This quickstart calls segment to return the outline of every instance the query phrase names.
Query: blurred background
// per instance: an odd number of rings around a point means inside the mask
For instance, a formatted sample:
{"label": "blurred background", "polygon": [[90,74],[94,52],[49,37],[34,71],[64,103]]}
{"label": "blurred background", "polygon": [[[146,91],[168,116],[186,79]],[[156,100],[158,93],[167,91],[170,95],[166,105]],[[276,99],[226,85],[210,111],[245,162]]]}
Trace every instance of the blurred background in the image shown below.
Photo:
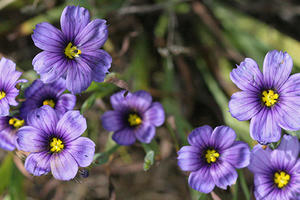
{"label": "blurred background", "polygon": [[[229,78],[230,71],[246,57],[254,58],[261,68],[266,53],[273,49],[286,51],[292,56],[294,63],[293,73],[300,72],[300,25],[300,2],[295,0],[180,0],[68,0],[0,0],[0,57],[4,56],[15,61],[19,70],[24,72],[23,77],[31,82],[39,77],[33,70],[31,62],[35,55],[40,51],[33,43],[31,39],[32,30],[37,23],[46,21],[60,28],[59,20],[62,11],[66,5],[79,5],[88,8],[93,18],[105,18],[109,25],[109,38],[103,48],[114,58],[110,72],[104,83],[93,83],[87,91],[77,96],[77,109],[81,111],[88,121],[88,130],[84,133],[97,144],[96,152],[103,152],[96,155],[97,162],[88,169],[81,169],[74,180],[67,182],[56,181],[52,176],[33,177],[25,171],[22,163],[24,159],[18,152],[7,152],[0,149],[0,199],[10,200],[35,199],[76,200],[88,199],[97,200],[156,200],[253,199],[253,176],[247,169],[239,170],[239,177],[236,184],[226,190],[215,189],[213,193],[207,195],[199,193],[189,188],[187,181],[188,173],[181,172],[177,166],[176,153],[183,145],[187,145],[186,137],[194,128],[207,124],[213,127],[224,124],[232,127],[236,132],[239,139],[248,143],[252,148],[254,144],[249,135],[249,123],[236,121],[228,112],[228,101],[231,95],[238,90]],[[103,129],[100,122],[100,115],[111,108],[109,96],[122,88],[127,88],[131,91],[144,90],[149,91],[155,100],[163,104],[166,114],[165,124],[157,129],[155,141],[148,145],[137,143],[129,147],[116,147],[111,138],[111,134]]]}

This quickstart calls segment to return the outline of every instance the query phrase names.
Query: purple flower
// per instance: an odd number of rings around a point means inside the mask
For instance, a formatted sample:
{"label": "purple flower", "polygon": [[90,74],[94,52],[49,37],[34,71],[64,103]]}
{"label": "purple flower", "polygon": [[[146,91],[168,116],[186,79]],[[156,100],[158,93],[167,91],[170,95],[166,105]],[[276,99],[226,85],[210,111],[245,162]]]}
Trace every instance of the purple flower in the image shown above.
{"label": "purple flower", "polygon": [[293,64],[291,57],[286,53],[285,53],[274,50],[269,52],[268,52],[264,60],[263,69],[263,74],[254,60],[247,58],[235,69],[234,68],[230,74],[230,78],[242,91],[233,94],[229,103],[229,109],[232,116],[241,121],[247,120],[251,119],[250,124],[250,136],[262,144],[279,141],[281,134],[281,128],[293,131],[300,129],[300,73],[290,76]]}
{"label": "purple flower", "polygon": [[19,149],[30,153],[25,162],[25,167],[27,171],[36,176],[44,175],[51,171],[54,177],[55,178],[61,180],[69,180],[75,177],[79,167],[87,167],[92,163],[95,149],[95,145],[93,141],[85,137],[80,137],[86,129],[87,127],[85,118],[77,111],[67,111],[59,120],[59,115],[49,106],[44,106],[39,109],[37,109],[30,114],[27,119],[27,125],[19,129],[17,137],[17,141],[19,146]]}
{"label": "purple flower", "polygon": [[248,167],[254,174],[254,194],[257,200],[271,200],[278,199],[283,200],[296,199],[295,196],[300,193],[300,160],[298,159],[299,149],[299,143],[297,138],[293,136],[288,135],[284,135],[282,140],[278,148],[272,151],[270,148],[265,149],[259,144],[254,147],[251,153],[250,163]]}
{"label": "purple flower", "polygon": [[143,91],[139,91],[132,93],[128,92],[126,96],[126,91],[121,91],[111,96],[110,100],[114,110],[105,112],[101,118],[103,127],[107,130],[114,132],[112,139],[117,143],[121,145],[130,145],[134,143],[137,139],[143,143],[150,143],[155,135],[155,127],[161,126],[164,122],[165,118],[164,110],[161,104],[157,102],[152,102],[152,96],[147,92]]}
{"label": "purple flower", "polygon": [[18,94],[19,94],[19,90],[15,87],[17,83],[21,82],[25,82],[25,80],[18,80],[22,73],[18,71],[16,71],[16,64],[12,61],[3,57],[0,61],[0,116],[8,116],[9,114],[10,105],[13,106],[17,106],[18,104],[15,99]]}
{"label": "purple flower", "polygon": [[222,126],[216,127],[213,131],[210,126],[206,125],[192,131],[188,137],[188,141],[191,146],[183,146],[178,152],[178,164],[183,171],[190,171],[188,182],[191,187],[196,190],[205,193],[211,192],[215,186],[225,189],[236,182],[238,175],[235,168],[242,168],[248,166],[250,158],[250,151],[248,146],[246,143],[239,141],[235,141],[236,137],[234,130],[226,126]]}
{"label": "purple flower", "polygon": [[108,53],[98,48],[103,46],[108,37],[108,33],[106,21],[101,19],[97,19],[90,21],[90,16],[88,10],[82,7],[76,6],[67,6],[64,10],[61,16],[60,22],[62,31],[56,28],[50,24],[45,22],[36,25],[32,39],[37,47],[44,51],[40,53],[34,58],[32,63],[36,72],[41,75],[41,80],[45,83],[53,82],[62,77],[66,79],[66,88],[74,94],[80,93],[88,88],[92,81],[102,82],[111,65],[112,59]]}
{"label": "purple flower", "polygon": [[17,136],[17,132],[19,128],[23,126],[25,122],[21,117],[17,116],[9,117],[10,116],[6,116],[4,117],[0,117],[0,148],[1,148],[8,151],[12,151],[17,147],[17,140],[16,142]]}
{"label": "purple flower", "polygon": [[76,103],[76,96],[71,94],[63,94],[66,88],[65,80],[61,79],[49,84],[44,84],[41,80],[37,79],[32,84],[29,88],[26,89],[25,94],[26,101],[22,105],[20,109],[21,117],[25,119],[29,113],[43,106],[44,105],[48,105],[53,108],[58,112],[62,114],[69,110],[73,109]]}

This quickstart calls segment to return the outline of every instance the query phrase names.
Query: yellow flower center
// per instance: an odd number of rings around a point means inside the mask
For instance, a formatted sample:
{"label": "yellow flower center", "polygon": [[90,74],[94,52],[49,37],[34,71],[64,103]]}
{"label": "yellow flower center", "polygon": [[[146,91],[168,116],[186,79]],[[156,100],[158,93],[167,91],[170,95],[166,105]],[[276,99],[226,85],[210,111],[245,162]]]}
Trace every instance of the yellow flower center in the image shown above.
{"label": "yellow flower center", "polygon": [[215,150],[207,150],[205,156],[207,163],[213,163],[217,161],[217,158],[221,155]]}
{"label": "yellow flower center", "polygon": [[7,94],[3,91],[0,91],[0,100],[4,98],[6,95]]}
{"label": "yellow flower center", "polygon": [[23,126],[24,124],[24,120],[22,120],[12,117],[14,118],[10,118],[9,121],[9,125],[11,125],[15,127],[17,129]]}
{"label": "yellow flower center", "polygon": [[141,124],[142,123],[142,119],[136,114],[129,114],[128,123],[129,121],[130,126],[136,126]]}
{"label": "yellow flower center", "polygon": [[281,172],[276,172],[274,175],[274,182],[277,186],[278,188],[282,188],[286,186],[289,183],[290,179],[290,175],[283,171],[279,171]]}
{"label": "yellow flower center", "polygon": [[262,101],[265,105],[269,107],[274,105],[277,101],[279,97],[279,95],[272,90],[268,90],[267,92],[266,90],[262,92]]}
{"label": "yellow flower center", "polygon": [[50,149],[51,147],[50,151],[53,153],[58,153],[64,149],[64,145],[62,141],[61,140],[57,138],[53,138],[50,144]]}
{"label": "yellow flower center", "polygon": [[80,53],[81,55],[81,50],[80,50],[76,48],[78,47],[74,46],[73,45],[70,41],[64,51],[65,54],[68,58],[73,59],[75,57],[79,57]]}
{"label": "yellow flower center", "polygon": [[50,99],[47,99],[43,101],[43,105],[48,105],[53,108],[55,107],[55,103],[54,100]]}

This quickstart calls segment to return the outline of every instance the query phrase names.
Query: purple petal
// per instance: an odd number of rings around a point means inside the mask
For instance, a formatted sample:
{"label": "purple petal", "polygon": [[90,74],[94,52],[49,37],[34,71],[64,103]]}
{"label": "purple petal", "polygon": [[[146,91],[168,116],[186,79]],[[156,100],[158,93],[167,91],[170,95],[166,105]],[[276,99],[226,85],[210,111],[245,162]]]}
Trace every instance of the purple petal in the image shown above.
{"label": "purple petal", "polygon": [[130,107],[136,109],[138,111],[143,112],[145,111],[151,106],[152,102],[152,97],[148,92],[144,91],[140,90],[142,91],[133,92],[131,96],[127,95],[126,97],[127,103]]}
{"label": "purple petal", "polygon": [[40,108],[33,111],[27,116],[27,124],[41,130],[44,134],[48,134],[49,135],[55,133],[56,127],[58,120],[58,119],[57,115],[54,109],[47,105],[45,105]]}
{"label": "purple petal", "polygon": [[63,32],[67,41],[73,41],[76,36],[85,28],[90,21],[90,17],[89,12],[88,10],[82,7],[76,6],[67,6],[63,11],[60,20],[62,32]]}
{"label": "purple petal", "polygon": [[99,49],[95,50],[86,52],[82,52],[81,58],[85,60],[85,62],[90,63],[89,65],[91,68],[93,72],[93,80],[97,82],[103,82],[105,77],[107,73],[109,73],[108,69],[111,67],[112,58],[111,57],[107,52],[101,49]]}
{"label": "purple petal", "polygon": [[135,135],[138,140],[143,143],[150,143],[153,138],[154,138],[155,134],[155,127],[151,125],[143,123],[143,124],[139,125],[141,126],[139,127],[135,130]]}
{"label": "purple petal", "polygon": [[76,103],[76,96],[71,94],[64,94],[59,97],[57,103],[56,101],[55,110],[57,110],[61,112],[61,114],[62,114],[68,111],[73,109],[75,107]]}
{"label": "purple petal", "polygon": [[258,174],[254,175],[254,186],[255,184],[254,192],[255,198],[258,200],[262,200],[266,199],[271,196],[272,196],[272,193],[276,192],[275,189],[273,180],[271,176],[272,176],[272,172],[269,174]]}
{"label": "purple petal", "polygon": [[123,128],[124,126],[124,120],[122,115],[123,114],[118,111],[106,111],[101,117],[102,124],[103,128],[109,131],[117,131]]}
{"label": "purple petal", "polygon": [[114,110],[121,110],[123,109],[125,104],[126,104],[125,98],[125,95],[127,99],[127,97],[131,97],[132,95],[129,91],[127,94],[126,96],[125,93],[126,95],[126,91],[124,90],[121,91],[116,93],[111,96],[110,99],[111,104]]}
{"label": "purple petal", "polygon": [[56,133],[60,134],[62,138],[63,138],[67,141],[72,141],[80,137],[86,129],[87,128],[86,119],[81,115],[79,111],[67,111],[58,122],[57,124]]}
{"label": "purple petal", "polygon": [[129,145],[133,144],[136,140],[136,138],[132,129],[128,128],[125,128],[116,132],[112,135],[112,138],[117,144],[122,145]]}
{"label": "purple petal", "polygon": [[87,25],[85,27],[76,37],[74,41],[74,42],[83,52],[85,51],[89,51],[96,50],[102,47],[106,41],[108,37],[108,32],[106,22],[106,20],[100,19],[97,19],[93,20]]}
{"label": "purple petal", "polygon": [[203,167],[197,171],[191,173],[188,180],[189,185],[194,189],[200,192],[205,193],[209,193],[214,189],[215,185],[215,184],[210,174],[209,168],[207,167]]}
{"label": "purple petal", "polygon": [[280,97],[280,103],[278,103],[279,122],[278,122],[281,127],[288,130],[295,131],[299,130],[300,128],[300,97],[298,96],[289,97],[285,96],[286,97],[281,96],[283,97]]}
{"label": "purple petal", "polygon": [[0,116],[8,116],[9,114],[9,104],[6,98],[4,98],[0,100]]}
{"label": "purple petal", "polygon": [[12,60],[8,59],[7,59],[4,57],[2,57],[0,61],[0,76],[2,80],[6,80],[4,79],[7,78],[9,74],[10,74],[16,70],[16,65]]}
{"label": "purple petal", "polygon": [[254,60],[250,58],[246,58],[240,65],[237,65],[237,68],[233,69],[231,73],[230,74],[230,79],[242,90],[252,91],[255,92],[255,91],[260,90],[259,89],[263,82],[263,77],[261,72],[257,64]]}
{"label": "purple petal", "polygon": [[153,102],[151,106],[144,114],[144,120],[156,126],[160,126],[164,123],[165,117],[164,109],[163,108],[161,104],[157,102]]}
{"label": "purple petal", "polygon": [[58,80],[61,77],[65,75],[68,69],[69,65],[68,60],[64,58],[61,58],[61,59],[54,63],[50,66],[48,65],[49,63],[44,62],[44,64],[49,66],[46,67],[50,70],[48,71],[40,74],[40,79],[45,83],[51,83]]}
{"label": "purple petal", "polygon": [[178,160],[178,164],[182,171],[196,171],[200,169],[203,165],[203,164],[200,158],[200,149],[194,146],[184,146],[177,152],[178,156],[177,158]]}
{"label": "purple petal", "polygon": [[268,174],[271,170],[272,172],[273,167],[271,163],[270,158],[271,151],[269,148],[265,149],[262,148],[262,145],[256,145],[251,152],[250,157],[250,165],[249,163],[248,169],[254,173]]}
{"label": "purple petal", "polygon": [[94,154],[95,152],[95,143],[91,140],[89,138],[83,137],[79,137],[79,138],[75,140],[68,144],[68,150],[67,150],[74,158],[80,167],[87,167],[92,163]]}
{"label": "purple petal", "polygon": [[52,154],[50,161],[51,170],[53,175],[55,179],[66,181],[73,179],[76,175],[78,170],[78,165],[76,161],[72,155],[66,151],[63,151],[63,152],[56,154]]}
{"label": "purple petal", "polygon": [[188,139],[189,144],[193,146],[204,147],[206,147],[210,145],[210,141],[211,135],[213,131],[213,130],[210,126],[206,125],[199,127],[195,129],[189,134]]}
{"label": "purple petal", "polygon": [[280,88],[285,82],[288,78],[291,72],[293,66],[293,62],[292,59],[286,52],[284,53],[281,51],[274,50],[269,52],[268,52],[264,60],[263,69],[264,81],[266,85],[265,86],[269,88]]}
{"label": "purple petal", "polygon": [[236,168],[243,168],[248,166],[250,161],[250,152],[249,147],[246,143],[239,141],[235,141],[231,147],[223,151],[220,158],[225,161],[230,163],[230,164]]}
{"label": "purple petal", "polygon": [[290,76],[287,81],[283,84],[281,88],[278,89],[279,95],[280,93],[280,99],[283,96],[289,96],[287,97],[294,96],[292,97],[299,96],[300,92],[300,73],[298,73]]}
{"label": "purple petal", "polygon": [[297,137],[289,135],[284,135],[281,141],[279,147],[278,145],[277,150],[281,150],[285,153],[285,157],[289,160],[294,160],[298,158],[299,150],[299,142]]}
{"label": "purple petal", "polygon": [[18,145],[20,150],[27,152],[41,152],[46,150],[48,141],[47,134],[46,135],[43,131],[31,126],[23,126],[25,127],[21,127],[18,131],[17,138]]}
{"label": "purple petal", "polygon": [[234,142],[236,138],[236,134],[235,134],[234,130],[229,127],[225,126],[219,126],[217,127],[216,127],[211,135],[211,144],[213,144],[213,146],[218,148],[221,149],[225,149],[230,147]]}
{"label": "purple petal", "polygon": [[281,135],[281,129],[278,124],[279,120],[277,118],[278,114],[275,109],[263,108],[260,112],[251,119],[250,124],[250,134],[253,139],[258,141],[262,144],[270,143],[272,142],[276,142],[280,139]]}
{"label": "purple petal", "polygon": [[58,66],[58,67],[62,64],[67,65],[63,62],[65,62],[66,58],[61,54],[51,52],[43,51],[35,56],[32,62],[34,69],[38,74],[43,74],[49,72],[51,69],[52,71],[53,66]]}
{"label": "purple petal", "polygon": [[40,176],[48,173],[49,171],[50,173],[50,162],[51,154],[50,154],[47,152],[43,152],[39,153],[30,153],[30,154],[26,159],[25,163],[25,167],[27,171],[35,176]]}
{"label": "purple petal", "polygon": [[60,53],[63,51],[64,45],[64,41],[62,32],[50,24],[46,22],[42,22],[44,23],[37,24],[34,30],[33,29],[34,32],[32,36],[32,39],[35,45],[39,48],[46,51],[52,52],[56,52]]}
{"label": "purple petal", "polygon": [[234,167],[227,162],[218,162],[216,163],[210,167],[210,173],[216,185],[217,186],[223,189],[226,189],[228,185],[229,186],[233,185],[236,182],[238,175]]}
{"label": "purple petal", "polygon": [[271,162],[275,169],[282,169],[288,171],[290,171],[295,164],[296,162],[296,158],[293,158],[290,160],[291,157],[287,157],[286,155],[289,155],[284,152],[285,151],[278,150],[276,149],[271,152],[270,158]]}
{"label": "purple petal", "polygon": [[249,120],[261,110],[261,103],[259,102],[259,98],[257,94],[249,91],[240,91],[242,92],[237,92],[233,94],[229,102],[229,111],[233,117],[241,121]]}
{"label": "purple petal", "polygon": [[16,131],[13,129],[9,127],[5,127],[7,128],[1,129],[0,136],[0,148],[1,148],[8,151],[13,151],[16,147]]}
{"label": "purple petal", "polygon": [[72,62],[72,66],[68,69],[66,80],[67,84],[67,88],[72,94],[76,94],[81,92],[87,89],[90,85],[92,81],[92,71],[88,65],[78,59],[78,63]]}

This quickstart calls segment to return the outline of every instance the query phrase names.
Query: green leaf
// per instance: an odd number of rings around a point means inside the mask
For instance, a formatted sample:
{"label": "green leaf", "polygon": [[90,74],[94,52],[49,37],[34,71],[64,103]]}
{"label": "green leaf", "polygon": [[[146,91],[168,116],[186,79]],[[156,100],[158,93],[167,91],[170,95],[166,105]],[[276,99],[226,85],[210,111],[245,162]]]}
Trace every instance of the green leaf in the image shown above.
{"label": "green leaf", "polygon": [[13,169],[13,156],[12,154],[8,154],[5,158],[3,162],[0,167],[0,175],[1,179],[0,184],[0,195],[3,194],[4,190],[9,186],[11,178],[11,176]]}
{"label": "green leaf", "polygon": [[143,165],[144,171],[148,171],[153,164],[154,164],[154,160],[155,152],[153,150],[149,150],[151,151],[148,151],[144,159],[144,167]]}

